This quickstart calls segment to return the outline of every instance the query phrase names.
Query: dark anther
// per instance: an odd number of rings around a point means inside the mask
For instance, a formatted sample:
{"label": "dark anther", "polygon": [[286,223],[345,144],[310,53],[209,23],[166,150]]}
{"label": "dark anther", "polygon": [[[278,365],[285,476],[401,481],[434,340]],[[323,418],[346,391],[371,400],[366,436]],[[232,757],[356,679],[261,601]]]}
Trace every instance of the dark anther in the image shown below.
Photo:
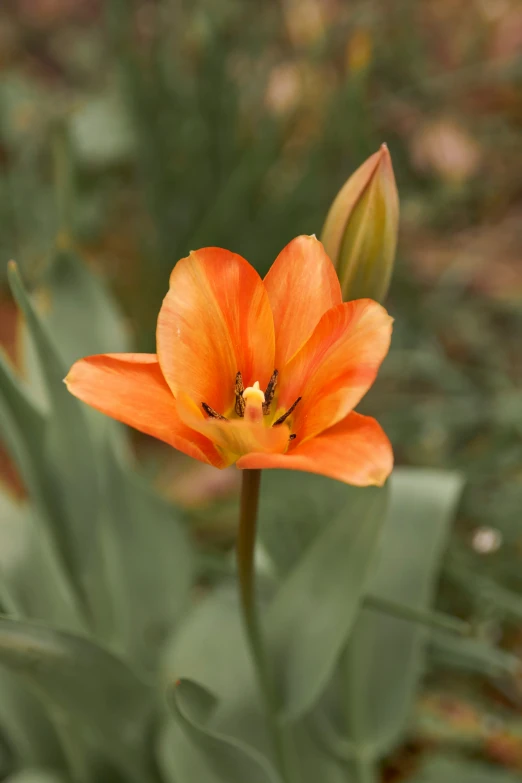
{"label": "dark anther", "polygon": [[296,407],[302,398],[300,395],[288,410],[287,412],[283,414],[280,418],[275,421],[272,426],[276,426],[281,424],[289,417]]}
{"label": "dark anther", "polygon": [[291,435],[290,433],[289,440],[293,440],[296,439],[297,435],[293,433]]}
{"label": "dark anther", "polygon": [[217,412],[210,406],[207,403],[203,402],[202,407],[209,417],[217,419],[222,420],[228,421],[225,416],[224,416]]}
{"label": "dark anther", "polygon": [[235,386],[235,395],[236,399],[235,404],[235,410],[236,414],[240,417],[244,417],[245,410],[246,404],[244,398],[243,399],[244,386],[241,372],[239,370],[236,375]]}
{"label": "dark anther", "polygon": [[263,411],[264,415],[268,415],[270,411],[270,406],[274,396],[278,378],[278,370],[276,369],[273,373],[267,386],[265,393],[265,400],[262,406]]}

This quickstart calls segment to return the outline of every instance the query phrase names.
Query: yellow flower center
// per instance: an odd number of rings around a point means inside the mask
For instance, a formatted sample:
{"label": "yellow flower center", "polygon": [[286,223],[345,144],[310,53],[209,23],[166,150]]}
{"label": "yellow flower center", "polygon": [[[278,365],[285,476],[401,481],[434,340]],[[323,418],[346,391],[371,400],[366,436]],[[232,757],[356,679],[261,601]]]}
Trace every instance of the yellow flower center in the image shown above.
{"label": "yellow flower center", "polygon": [[[258,423],[270,415],[270,410],[274,397],[279,374],[275,369],[265,391],[261,390],[259,381],[244,389],[241,371],[237,371],[234,388],[235,398],[234,412],[238,418],[245,419],[251,423]],[[284,423],[293,412],[300,401],[301,395],[295,401],[288,410],[275,421],[269,422],[268,426],[276,427]],[[227,421],[229,420],[226,416],[215,410],[205,402],[201,402],[203,409],[210,418]],[[296,438],[296,434],[290,434],[288,439],[292,440]]]}

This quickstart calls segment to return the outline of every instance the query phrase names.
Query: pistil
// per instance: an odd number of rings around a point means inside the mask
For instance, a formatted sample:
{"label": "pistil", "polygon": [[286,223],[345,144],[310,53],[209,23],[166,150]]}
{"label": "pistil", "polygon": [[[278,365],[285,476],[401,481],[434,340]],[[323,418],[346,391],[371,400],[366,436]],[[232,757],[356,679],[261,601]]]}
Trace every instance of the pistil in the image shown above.
{"label": "pistil", "polygon": [[251,422],[257,422],[261,421],[263,414],[263,407],[265,403],[265,393],[260,389],[260,385],[257,380],[253,386],[244,389],[242,397],[245,404],[245,409],[244,418]]}

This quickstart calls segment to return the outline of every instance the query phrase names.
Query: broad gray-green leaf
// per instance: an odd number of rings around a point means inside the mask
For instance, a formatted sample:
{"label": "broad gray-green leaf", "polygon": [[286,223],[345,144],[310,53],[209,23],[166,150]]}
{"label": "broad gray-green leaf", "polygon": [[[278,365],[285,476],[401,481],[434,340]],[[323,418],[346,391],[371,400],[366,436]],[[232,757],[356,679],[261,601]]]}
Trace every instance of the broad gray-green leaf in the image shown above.
{"label": "broad gray-green leaf", "polygon": [[[130,350],[130,339],[123,317],[101,278],[95,275],[72,249],[58,249],[33,292],[33,301],[42,320],[48,328],[64,368],[68,369],[76,360],[88,355],[109,352],[124,352]],[[27,326],[22,322],[20,330],[21,359],[29,392],[38,402],[47,400],[45,384],[37,352]],[[125,428],[92,408],[84,406],[85,414],[94,425],[93,436],[102,435],[110,428],[113,437],[118,437],[120,447],[125,448]]]}
{"label": "broad gray-green leaf", "polygon": [[[42,544],[56,554],[60,568],[71,577],[67,562],[64,558],[63,542],[61,533],[66,523],[63,506],[60,502],[46,452],[46,428],[48,423],[44,415],[35,408],[4,357],[0,352],[0,428],[5,444],[18,467],[21,475],[34,503],[38,518],[43,527],[38,532],[42,539],[46,536],[48,540]],[[74,599],[76,603],[76,593],[74,591]]]}
{"label": "broad gray-green leaf", "polygon": [[7,492],[0,489],[0,597],[2,604],[11,614],[28,619],[40,619],[65,629],[79,631],[82,627],[70,590],[43,529],[35,518],[36,511],[26,503],[10,497]]}
{"label": "broad gray-green leaf", "polygon": [[[165,656],[164,669],[164,680],[171,683],[180,677],[195,678],[218,696],[217,705],[214,710],[204,709],[212,729],[226,736],[239,738],[249,747],[268,758],[270,753],[270,742],[266,730],[266,722],[262,698],[258,691],[255,675],[247,649],[242,625],[236,586],[232,589],[220,588],[214,591],[196,605],[180,627]],[[285,727],[290,732],[300,780],[304,783],[346,783],[346,769],[315,743],[304,725]],[[206,773],[196,766],[202,762],[196,751],[185,739],[169,729],[161,745],[162,762],[168,782],[181,783],[176,773],[180,763],[180,754],[194,775],[193,779],[207,781]]]}
{"label": "broad gray-green leaf", "polygon": [[134,474],[108,449],[106,455],[106,491],[109,514],[106,537],[111,550],[110,569],[113,591],[117,605],[117,620],[125,653],[147,667],[156,669],[158,656],[168,635],[187,604],[192,583],[193,567],[193,552],[179,511],[158,495],[138,476]]}
{"label": "broad gray-green leaf", "polygon": [[215,729],[227,736],[237,736],[264,754],[269,748],[262,698],[258,689],[257,679],[247,645],[242,622],[236,584],[218,588],[198,602],[184,619],[165,652],[163,664],[163,681],[169,684],[181,678],[194,679],[217,696],[218,704],[212,722]]}
{"label": "broad gray-green leaf", "polygon": [[87,639],[28,622],[0,618],[0,664],[16,674],[61,716],[65,716],[77,730],[85,733],[87,739],[94,739],[112,760],[122,768],[134,780],[143,783],[148,779],[149,771],[146,763],[147,735],[153,702],[150,690],[124,663],[102,648]]}
{"label": "broad gray-green leaf", "polygon": [[[280,783],[279,778],[266,758],[257,751],[236,738],[223,735],[209,726],[208,721],[216,705],[216,698],[199,684],[190,680],[181,680],[172,691],[170,700],[176,717],[186,737],[199,753],[206,774],[203,779],[209,783]],[[179,744],[177,749],[180,783],[190,783],[197,779],[192,763],[193,755],[184,753]]]}
{"label": "broad gray-green leaf", "polygon": [[193,679],[217,695],[219,701],[226,701],[234,697],[236,687],[242,690],[247,683],[256,681],[250,657],[247,650],[242,626],[236,584],[232,587],[219,587],[198,601],[184,618],[164,652],[162,663],[162,679],[165,685],[181,678]]}
{"label": "broad gray-green leaf", "polygon": [[[386,752],[398,739],[404,729],[424,662],[426,628],[365,608],[353,627],[346,653],[343,657],[341,677],[348,737],[363,754],[371,753],[377,756]],[[369,592],[422,609],[429,607],[432,601],[441,558],[463,481],[458,475],[442,471],[399,469],[392,476],[389,508],[381,540],[379,561],[369,585]]]}
{"label": "broad gray-green leaf", "polygon": [[5,781],[5,783],[67,783],[67,778],[51,770],[39,768],[27,768],[8,777]]}
{"label": "broad gray-green leaf", "polygon": [[369,488],[357,495],[355,503],[338,514],[314,540],[279,589],[268,611],[266,622],[267,639],[276,674],[276,689],[280,696],[281,710],[288,719],[297,719],[309,710],[327,685],[336,662],[344,646],[357,613],[368,578],[384,520],[387,492],[378,488]]}
{"label": "broad gray-green leaf", "polygon": [[[108,609],[104,581],[103,565],[99,543],[100,485],[97,460],[82,404],[68,392],[63,382],[65,370],[46,327],[43,323],[26,292],[14,263],[9,269],[9,280],[13,294],[24,315],[40,359],[51,411],[41,427],[38,422],[25,420],[19,399],[13,407],[15,433],[25,449],[20,468],[23,474],[30,473],[33,483],[27,487],[40,503],[40,510],[61,557],[61,563],[66,570],[80,597],[100,625],[107,622],[106,614]],[[28,466],[24,464],[28,459],[32,463]]]}
{"label": "broad gray-green leaf", "polygon": [[520,775],[503,770],[488,764],[474,762],[458,757],[435,756],[427,759],[421,769],[412,777],[407,779],[407,783],[520,783]]}
{"label": "broad gray-green leaf", "polygon": [[21,760],[25,764],[60,768],[65,767],[65,761],[57,734],[48,714],[40,699],[28,689],[21,678],[8,669],[0,666],[0,725],[2,732],[7,738],[16,758]]}
{"label": "broad gray-green leaf", "polygon": [[367,489],[354,487],[322,476],[295,471],[272,471],[264,472],[262,483],[262,497],[259,512],[259,537],[261,543],[268,553],[280,575],[284,575],[293,567],[315,538],[331,520],[360,502],[361,497],[365,497]]}

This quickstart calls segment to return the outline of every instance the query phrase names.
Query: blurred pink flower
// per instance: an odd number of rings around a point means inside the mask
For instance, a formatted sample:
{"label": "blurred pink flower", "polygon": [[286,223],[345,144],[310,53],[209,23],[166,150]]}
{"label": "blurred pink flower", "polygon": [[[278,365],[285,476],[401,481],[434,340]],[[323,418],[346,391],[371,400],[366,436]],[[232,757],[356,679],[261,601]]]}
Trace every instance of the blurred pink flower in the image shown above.
{"label": "blurred pink flower", "polygon": [[452,119],[440,118],[421,126],[412,138],[410,150],[413,163],[421,171],[428,172],[436,175],[448,182],[461,183],[469,179],[476,174],[481,162],[482,152],[478,143],[465,128]]}
{"label": "blurred pink flower", "polygon": [[294,62],[290,62],[280,64],[272,69],[269,76],[265,94],[265,102],[268,108],[276,115],[283,115],[289,113],[297,107],[301,100],[303,92],[303,82],[301,70],[298,64]]}

